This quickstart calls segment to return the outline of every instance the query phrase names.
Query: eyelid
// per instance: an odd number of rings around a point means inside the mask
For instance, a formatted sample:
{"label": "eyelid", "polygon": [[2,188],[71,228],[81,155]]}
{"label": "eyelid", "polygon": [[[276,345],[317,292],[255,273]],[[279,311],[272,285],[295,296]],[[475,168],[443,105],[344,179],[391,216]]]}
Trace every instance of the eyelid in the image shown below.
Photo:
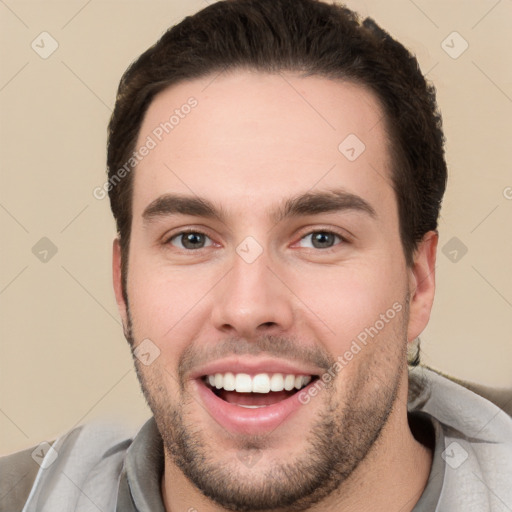
{"label": "eyelid", "polygon": [[[171,240],[181,235],[189,233],[193,233],[203,235],[211,241],[211,245],[219,245],[209,233],[206,228],[193,227],[185,227],[177,228],[173,229],[170,233],[168,231],[162,238],[162,245],[171,245]],[[203,249],[211,246],[205,247],[200,249]],[[177,246],[176,249],[181,250]],[[195,250],[200,250],[199,248]]]}
{"label": "eyelid", "polygon": [[[343,244],[350,244],[353,242],[352,235],[348,234],[346,230],[329,226],[313,226],[309,225],[300,229],[297,234],[293,237],[294,240],[291,245],[292,247],[297,245],[302,239],[309,235],[320,232],[330,233],[338,236]],[[211,245],[196,250],[206,249],[212,246],[221,246],[209,232],[210,230],[204,227],[187,226],[175,228],[162,236],[162,245],[171,245],[170,243],[172,239],[178,236],[189,233],[195,233],[200,234],[206,237],[211,241]],[[323,249],[321,249],[325,252],[339,245],[339,243],[332,247]],[[178,247],[172,246],[179,250],[183,250]],[[192,250],[184,249],[188,252]]]}
{"label": "eyelid", "polygon": [[339,237],[343,243],[347,244],[352,242],[351,236],[344,230],[330,226],[309,226],[305,228],[302,228],[296,236],[296,241],[292,243],[294,245],[307,236],[317,232],[329,233],[333,234]]}

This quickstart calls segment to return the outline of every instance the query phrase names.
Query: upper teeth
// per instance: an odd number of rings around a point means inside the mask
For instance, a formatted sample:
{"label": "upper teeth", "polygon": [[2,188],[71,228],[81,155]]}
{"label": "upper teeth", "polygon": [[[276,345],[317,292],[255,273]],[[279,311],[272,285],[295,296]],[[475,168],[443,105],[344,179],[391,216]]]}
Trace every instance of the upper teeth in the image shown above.
{"label": "upper teeth", "polygon": [[208,375],[207,379],[210,385],[218,389],[223,389],[227,391],[265,393],[272,391],[281,391],[285,390],[289,391],[295,388],[300,389],[306,385],[311,381],[311,376],[284,374],[278,373],[271,374],[262,373],[252,376],[248,374],[226,372],[228,373],[217,373],[213,375]]}

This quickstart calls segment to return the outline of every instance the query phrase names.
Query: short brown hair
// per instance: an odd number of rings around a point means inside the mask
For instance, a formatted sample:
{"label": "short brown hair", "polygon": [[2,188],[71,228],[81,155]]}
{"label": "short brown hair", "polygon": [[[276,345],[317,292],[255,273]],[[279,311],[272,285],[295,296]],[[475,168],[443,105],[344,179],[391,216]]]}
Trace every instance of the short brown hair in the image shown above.
{"label": "short brown hair", "polygon": [[[316,0],[224,0],[207,7],[167,30],[160,40],[133,62],[122,77],[108,131],[107,169],[110,181],[119,169],[125,166],[134,150],[143,117],[154,96],[171,85],[228,69],[246,68],[268,73],[287,71],[299,72],[303,76],[313,75],[350,81],[364,86],[378,97],[385,113],[385,126],[391,143],[392,181],[398,204],[400,237],[407,263],[411,267],[418,243],[426,232],[437,229],[437,221],[447,178],[441,117],[437,107],[434,87],[426,81],[414,56],[369,18],[361,21],[356,13],[342,6],[329,4]],[[132,211],[132,192],[133,176],[130,172],[109,190],[112,211],[116,220],[122,251],[123,274],[126,278]]]}

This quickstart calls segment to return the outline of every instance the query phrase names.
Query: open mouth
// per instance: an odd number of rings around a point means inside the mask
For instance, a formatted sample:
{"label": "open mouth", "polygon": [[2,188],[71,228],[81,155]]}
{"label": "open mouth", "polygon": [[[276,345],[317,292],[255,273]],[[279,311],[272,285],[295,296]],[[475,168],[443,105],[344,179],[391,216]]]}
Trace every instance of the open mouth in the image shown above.
{"label": "open mouth", "polygon": [[219,398],[228,403],[245,408],[259,408],[271,406],[289,398],[318,378],[314,375],[299,375],[276,373],[260,373],[255,375],[228,372],[202,376],[202,379],[206,386]]}

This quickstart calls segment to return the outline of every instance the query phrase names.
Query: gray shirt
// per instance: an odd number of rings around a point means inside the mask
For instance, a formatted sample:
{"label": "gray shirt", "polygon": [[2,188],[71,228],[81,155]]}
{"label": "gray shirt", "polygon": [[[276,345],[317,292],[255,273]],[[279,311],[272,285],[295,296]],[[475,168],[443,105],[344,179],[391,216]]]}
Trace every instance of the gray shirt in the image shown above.
{"label": "gray shirt", "polygon": [[[136,436],[127,453],[124,468],[120,479],[118,499],[116,512],[165,512],[161,496],[160,485],[163,473],[164,465],[162,441],[154,420],[152,417],[142,428]],[[419,500],[412,512],[430,512],[434,511],[440,497],[444,475],[444,464],[441,455],[444,442],[444,435],[440,424],[428,414],[413,410],[410,414],[410,421],[414,422],[413,430],[419,438],[433,448],[433,461],[427,484]]]}
{"label": "gray shirt", "polygon": [[[137,433],[125,426],[91,422],[76,428],[56,440],[51,449],[29,450],[0,459],[0,512],[146,512],[163,512],[160,485],[163,468],[162,442],[154,421],[150,419]],[[408,407],[411,430],[417,439],[433,448],[433,462],[426,487],[416,504],[413,512],[512,512],[512,417],[493,403],[463,386],[428,368],[420,366],[410,370]]]}

